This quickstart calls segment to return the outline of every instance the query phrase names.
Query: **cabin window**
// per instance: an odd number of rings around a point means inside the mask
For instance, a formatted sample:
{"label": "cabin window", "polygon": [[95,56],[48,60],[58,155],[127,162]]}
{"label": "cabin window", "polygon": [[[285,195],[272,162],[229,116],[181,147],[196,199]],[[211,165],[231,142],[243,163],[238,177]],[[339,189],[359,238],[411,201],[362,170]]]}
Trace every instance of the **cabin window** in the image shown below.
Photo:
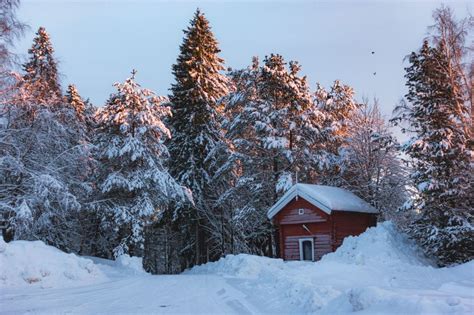
{"label": "cabin window", "polygon": [[303,215],[305,211],[305,209],[301,208],[299,210],[298,208],[298,213],[299,215]]}
{"label": "cabin window", "polygon": [[314,261],[314,243],[313,238],[301,238],[303,239],[299,239],[300,259],[300,260],[307,261]]}

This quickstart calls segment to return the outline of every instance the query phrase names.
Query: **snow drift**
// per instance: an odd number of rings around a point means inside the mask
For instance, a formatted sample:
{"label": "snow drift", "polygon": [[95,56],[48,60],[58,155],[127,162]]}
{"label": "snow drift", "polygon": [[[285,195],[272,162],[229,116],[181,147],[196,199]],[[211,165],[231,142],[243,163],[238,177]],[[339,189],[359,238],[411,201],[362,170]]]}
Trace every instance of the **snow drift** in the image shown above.
{"label": "snow drift", "polygon": [[422,253],[419,247],[414,244],[405,234],[399,232],[392,222],[388,221],[379,224],[374,228],[370,228],[360,235],[355,237],[351,236],[345,238],[342,245],[335,252],[323,256],[322,262],[343,262],[348,264],[369,265],[397,265],[404,264],[421,266],[434,265],[434,263],[426,258]]}
{"label": "snow drift", "polygon": [[143,268],[142,261],[141,257],[130,256],[127,254],[122,254],[114,260],[111,260],[97,257],[89,256],[85,257],[91,260],[102,270],[109,274],[109,276],[112,274],[118,274],[122,276],[149,275]]}
{"label": "snow drift", "polygon": [[67,254],[54,247],[47,245],[40,241],[14,241],[6,244],[0,237],[0,286],[5,287],[39,286],[43,288],[60,287],[66,287],[80,285],[85,285],[102,281],[106,279],[104,275],[90,259],[82,258],[72,254]]}
{"label": "snow drift", "polygon": [[[398,232],[392,223],[386,222],[369,229],[358,237],[347,237],[337,251],[327,255],[319,262],[285,262],[281,260],[249,255],[229,255],[216,262],[195,267],[186,273],[191,274],[215,274],[224,276],[242,286],[242,290],[248,293],[249,298],[266,310],[279,313],[307,313],[330,314],[357,312],[364,314],[466,314],[474,312],[474,261],[466,264],[450,268],[434,268],[417,247],[402,233]],[[242,278],[247,280],[240,284]]]}

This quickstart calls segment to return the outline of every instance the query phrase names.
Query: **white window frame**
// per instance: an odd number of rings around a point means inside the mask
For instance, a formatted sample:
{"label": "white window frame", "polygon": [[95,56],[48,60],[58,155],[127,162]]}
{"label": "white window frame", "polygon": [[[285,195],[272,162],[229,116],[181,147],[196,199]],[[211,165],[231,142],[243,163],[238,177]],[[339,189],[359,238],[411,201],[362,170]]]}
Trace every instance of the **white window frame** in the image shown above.
{"label": "white window frame", "polygon": [[303,242],[306,241],[310,241],[312,246],[311,245],[312,251],[312,260],[310,261],[314,261],[315,260],[314,239],[315,238],[300,238],[299,240],[299,244],[300,260],[303,261]]}

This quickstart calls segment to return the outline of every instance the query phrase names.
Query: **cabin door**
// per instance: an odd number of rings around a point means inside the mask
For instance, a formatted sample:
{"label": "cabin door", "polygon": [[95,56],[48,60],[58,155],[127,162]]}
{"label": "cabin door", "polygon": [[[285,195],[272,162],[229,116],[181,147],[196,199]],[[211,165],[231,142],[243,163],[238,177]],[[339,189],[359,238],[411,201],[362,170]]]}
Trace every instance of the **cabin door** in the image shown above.
{"label": "cabin door", "polygon": [[300,256],[300,260],[307,261],[314,261],[314,245],[313,238],[300,238],[299,241]]}

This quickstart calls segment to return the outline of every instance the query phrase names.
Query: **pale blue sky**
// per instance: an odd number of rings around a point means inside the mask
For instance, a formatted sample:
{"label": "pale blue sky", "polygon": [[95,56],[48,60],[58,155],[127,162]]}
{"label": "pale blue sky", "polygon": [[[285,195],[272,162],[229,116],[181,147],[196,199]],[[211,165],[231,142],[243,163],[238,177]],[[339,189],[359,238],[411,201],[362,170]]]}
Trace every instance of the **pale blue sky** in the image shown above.
{"label": "pale blue sky", "polygon": [[[266,54],[280,53],[288,60],[298,60],[302,66],[302,73],[307,75],[313,90],[317,81],[327,86],[336,78],[354,87],[357,96],[379,97],[385,115],[390,115],[393,107],[404,94],[404,56],[420,46],[428,25],[432,24],[431,14],[433,10],[440,5],[440,1],[243,1],[169,1],[133,0],[23,0],[19,13],[20,18],[31,26],[31,30],[17,46],[18,52],[26,52],[38,27],[45,26],[51,37],[60,64],[63,86],[74,82],[84,97],[89,97],[95,105],[101,106],[114,90],[112,83],[125,80],[133,68],[138,70],[137,80],[144,86],[166,96],[172,80],[171,65],[175,62],[183,35],[182,31],[187,25],[197,7],[201,8],[208,18],[222,50],[221,56],[225,59],[227,67],[239,68],[249,65],[253,55],[257,55],[262,59]],[[468,1],[448,1],[458,16],[465,16],[473,7]]]}

